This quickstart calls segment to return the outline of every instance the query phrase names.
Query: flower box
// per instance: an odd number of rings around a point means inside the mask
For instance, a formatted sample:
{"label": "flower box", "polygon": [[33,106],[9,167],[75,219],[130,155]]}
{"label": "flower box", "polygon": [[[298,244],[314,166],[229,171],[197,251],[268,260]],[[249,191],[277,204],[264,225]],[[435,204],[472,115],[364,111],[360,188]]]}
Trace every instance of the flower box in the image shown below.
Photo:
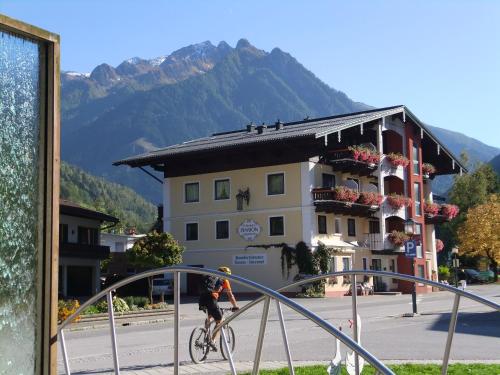
{"label": "flower box", "polygon": [[380,161],[380,155],[378,152],[374,151],[369,148],[363,146],[355,145],[356,146],[351,146],[348,148],[351,153],[354,160],[363,162],[374,165],[379,163]]}
{"label": "flower box", "polygon": [[388,234],[388,239],[394,246],[398,247],[403,245],[410,238],[406,233],[394,230],[392,232]]}
{"label": "flower box", "polygon": [[422,172],[425,177],[428,177],[436,172],[436,169],[432,164],[428,163],[424,163],[422,166]]}
{"label": "flower box", "polygon": [[441,214],[445,216],[446,216],[447,219],[450,220],[454,218],[458,215],[459,211],[459,210],[458,206],[451,204],[443,204],[441,207]]}
{"label": "flower box", "polygon": [[440,207],[438,204],[429,202],[426,202],[423,206],[424,212],[430,216],[434,216],[438,214],[440,209]]}
{"label": "flower box", "polygon": [[344,186],[341,186],[334,189],[334,199],[340,201],[353,203],[357,201],[359,198],[360,194],[356,191],[352,189],[348,188]]}
{"label": "flower box", "polygon": [[392,208],[398,210],[402,208],[403,207],[407,207],[411,204],[411,200],[408,198],[401,195],[395,194],[394,193],[387,196],[387,201]]}
{"label": "flower box", "polygon": [[380,206],[380,203],[381,205],[383,199],[382,195],[379,194],[375,192],[361,192],[358,201],[358,203],[366,205],[375,206]]}
{"label": "flower box", "polygon": [[386,156],[392,166],[396,168],[399,166],[401,166],[404,168],[408,166],[409,165],[409,161],[406,157],[399,153],[390,153]]}

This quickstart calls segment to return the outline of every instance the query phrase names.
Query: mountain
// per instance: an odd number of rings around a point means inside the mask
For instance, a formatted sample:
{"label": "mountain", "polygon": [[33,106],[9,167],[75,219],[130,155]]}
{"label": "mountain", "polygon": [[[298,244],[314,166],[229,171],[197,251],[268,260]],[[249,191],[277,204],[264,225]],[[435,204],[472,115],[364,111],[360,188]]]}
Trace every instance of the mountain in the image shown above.
{"label": "mountain", "polygon": [[491,164],[493,168],[500,177],[500,154],[497,155],[497,156],[492,159],[489,163]]}
{"label": "mountain", "polygon": [[123,228],[136,227],[139,233],[143,233],[149,231],[155,222],[157,215],[156,207],[129,188],[107,181],[102,178],[93,176],[76,167],[63,162],[61,166],[61,198],[66,199],[86,207],[98,210],[114,216],[120,219],[119,227]]}
{"label": "mountain", "polygon": [[[134,57],[114,67],[102,63],[89,74],[62,73],[62,158],[94,174],[131,187],[155,203],[161,200],[161,185],[138,170],[111,166],[113,161],[175,143],[221,131],[241,128],[250,122],[294,121],[308,116],[317,117],[369,109],[367,105],[353,101],[345,94],[326,85],[289,54],[277,48],[268,52],[258,49],[242,38],[234,48],[223,42],[215,46],[208,42],[188,46],[165,56],[150,60]],[[476,158],[486,161],[491,159],[494,148],[485,145],[478,148],[478,141],[440,128],[432,129],[454,153],[458,154],[464,149]],[[449,182],[444,179],[439,192],[444,192]]]}

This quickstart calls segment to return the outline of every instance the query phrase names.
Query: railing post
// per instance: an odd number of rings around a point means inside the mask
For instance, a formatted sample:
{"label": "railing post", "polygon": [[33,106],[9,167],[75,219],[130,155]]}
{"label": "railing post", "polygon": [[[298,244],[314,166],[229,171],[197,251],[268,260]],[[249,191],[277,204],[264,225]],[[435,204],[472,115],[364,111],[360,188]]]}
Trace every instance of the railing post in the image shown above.
{"label": "railing post", "polygon": [[69,360],[68,362],[67,352],[64,335],[63,329],[61,329],[59,333],[59,337],[61,345],[61,350],[64,364],[66,375],[70,375]]}
{"label": "railing post", "polygon": [[443,360],[441,374],[446,375],[447,373],[449,359],[453,337],[455,331],[459,306],[460,296],[459,294],[455,294],[454,302],[452,310],[447,338]]}
{"label": "railing post", "polygon": [[[352,277],[351,291],[352,297],[352,304],[353,326],[353,334],[355,342],[359,344],[358,335],[358,322],[357,315],[358,317],[357,308],[357,279],[355,274],[353,274]],[[355,366],[355,375],[359,375],[359,357],[357,352],[354,352]]]}
{"label": "railing post", "polygon": [[109,320],[110,326],[111,341],[112,345],[112,350],[114,366],[114,371],[115,375],[120,375],[119,362],[118,358],[117,345],[116,334],[114,314],[113,302],[112,291],[109,291],[107,295],[108,313]]}
{"label": "railing post", "polygon": [[285,349],[288,363],[289,373],[291,375],[295,375],[294,369],[289,346],[287,334],[281,306],[280,302],[276,299],[277,310],[280,322]]}
{"label": "railing post", "polygon": [[264,337],[267,323],[270,303],[270,297],[266,297],[264,303],[259,333],[253,367],[252,375],[258,375],[259,371],[261,355],[262,351]]}
{"label": "railing post", "polygon": [[174,375],[179,375],[179,319],[180,313],[179,315],[180,292],[180,275],[179,271],[175,271],[174,274]]}
{"label": "railing post", "polygon": [[227,354],[229,363],[230,364],[231,374],[233,375],[237,375],[232,356],[231,348],[229,346],[227,341],[227,337],[226,333],[225,328],[223,325],[221,328],[221,333],[223,341],[223,344]]}

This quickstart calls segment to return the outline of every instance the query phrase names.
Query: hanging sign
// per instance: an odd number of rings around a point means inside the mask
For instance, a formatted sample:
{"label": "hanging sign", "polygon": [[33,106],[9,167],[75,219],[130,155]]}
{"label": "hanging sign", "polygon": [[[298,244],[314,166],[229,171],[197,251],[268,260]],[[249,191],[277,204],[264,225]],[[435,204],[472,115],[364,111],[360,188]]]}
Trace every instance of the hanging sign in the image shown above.
{"label": "hanging sign", "polygon": [[418,255],[416,254],[417,246],[417,245],[415,240],[407,240],[404,245],[405,253],[406,257],[414,258]]}
{"label": "hanging sign", "polygon": [[261,227],[258,223],[253,220],[246,219],[243,223],[241,223],[237,230],[239,235],[244,239],[247,241],[253,241],[259,235],[261,231]]}

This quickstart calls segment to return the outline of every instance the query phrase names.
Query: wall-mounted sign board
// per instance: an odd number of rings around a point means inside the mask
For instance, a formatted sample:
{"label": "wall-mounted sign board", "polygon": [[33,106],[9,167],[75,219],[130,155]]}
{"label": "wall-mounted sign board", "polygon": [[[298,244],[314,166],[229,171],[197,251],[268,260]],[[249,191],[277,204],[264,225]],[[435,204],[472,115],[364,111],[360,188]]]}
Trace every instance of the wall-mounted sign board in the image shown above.
{"label": "wall-mounted sign board", "polygon": [[234,255],[233,258],[233,265],[238,266],[253,266],[266,265],[267,263],[267,254],[242,254],[240,255]]}

